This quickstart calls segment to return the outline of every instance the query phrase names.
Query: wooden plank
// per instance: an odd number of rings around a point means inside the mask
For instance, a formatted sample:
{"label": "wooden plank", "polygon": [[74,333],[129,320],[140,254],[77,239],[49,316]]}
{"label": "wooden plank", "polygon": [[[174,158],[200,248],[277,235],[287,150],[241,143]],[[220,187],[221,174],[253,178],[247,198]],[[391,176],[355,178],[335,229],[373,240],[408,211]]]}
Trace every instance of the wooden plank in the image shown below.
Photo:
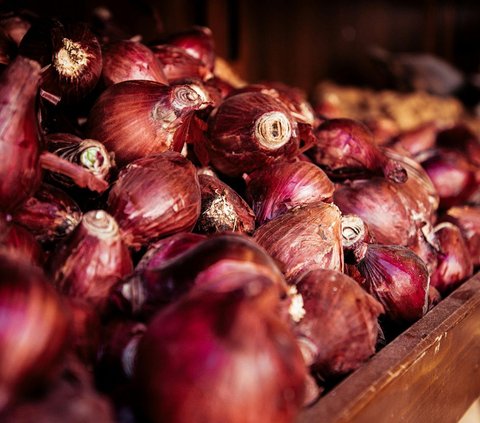
{"label": "wooden plank", "polygon": [[443,301],[422,319],[388,345],[361,368],[352,374],[311,408],[304,411],[297,423],[342,423],[403,422],[442,423],[457,422],[476,398],[480,395],[480,276],[478,273]]}

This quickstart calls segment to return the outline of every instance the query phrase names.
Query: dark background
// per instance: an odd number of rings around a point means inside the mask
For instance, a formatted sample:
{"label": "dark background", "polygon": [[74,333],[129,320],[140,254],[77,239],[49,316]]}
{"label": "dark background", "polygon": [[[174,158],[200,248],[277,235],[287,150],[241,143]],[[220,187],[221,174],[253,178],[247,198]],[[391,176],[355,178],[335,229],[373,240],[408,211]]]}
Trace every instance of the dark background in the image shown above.
{"label": "dark background", "polygon": [[345,83],[374,84],[375,75],[370,72],[366,51],[370,46],[379,46],[394,52],[426,52],[438,55],[468,74],[480,71],[480,0],[419,0],[393,1],[365,0],[355,1],[337,0],[331,1],[299,0],[295,1],[229,0],[110,0],[62,1],[17,0],[2,2],[4,8],[25,7],[42,14],[88,20],[94,7],[103,6],[109,8],[119,23],[133,34],[141,34],[145,41],[152,40],[162,31],[173,31],[183,29],[195,24],[207,25],[213,30],[218,54],[229,60],[243,77],[250,81],[265,79],[278,80],[310,90],[320,80],[327,78]]}

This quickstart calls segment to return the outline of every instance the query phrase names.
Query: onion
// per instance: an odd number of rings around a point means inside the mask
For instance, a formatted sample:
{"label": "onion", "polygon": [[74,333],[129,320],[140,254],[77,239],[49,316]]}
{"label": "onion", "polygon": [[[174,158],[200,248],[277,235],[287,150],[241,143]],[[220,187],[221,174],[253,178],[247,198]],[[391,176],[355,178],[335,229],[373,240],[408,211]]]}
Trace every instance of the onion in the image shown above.
{"label": "onion", "polygon": [[52,273],[55,285],[60,292],[71,297],[81,298],[91,303],[101,311],[108,297],[110,288],[133,270],[132,261],[128,250],[122,239],[118,226],[113,217],[102,210],[87,212],[72,236],[67,243],[61,246],[54,256],[51,265]]}
{"label": "onion", "polygon": [[412,156],[434,147],[436,142],[438,128],[435,123],[427,123],[407,131],[402,132],[390,142],[392,148],[401,153],[406,153]]}
{"label": "onion", "polygon": [[39,265],[43,265],[43,252],[34,237],[29,231],[14,223],[6,223],[0,215],[0,250],[1,254],[6,254],[24,260],[30,264]]}
{"label": "onion", "polygon": [[211,88],[217,91],[221,99],[225,99],[228,96],[233,92],[234,88],[231,84],[217,76],[213,76],[205,81],[205,85],[207,88]]}
{"label": "onion", "polygon": [[200,216],[195,227],[195,231],[206,234],[220,232],[230,231],[251,234],[255,228],[255,215],[246,202],[230,187],[215,176],[206,174],[199,174],[198,177],[201,189],[202,203]]}
{"label": "onion", "polygon": [[460,207],[453,207],[447,210],[440,220],[450,222],[459,227],[460,230],[466,242],[470,257],[474,266],[480,265],[480,207],[468,206],[464,206]]}
{"label": "onion", "polygon": [[314,347],[315,353],[312,368],[327,380],[346,374],[356,369],[374,353],[378,335],[378,328],[377,317],[384,312],[382,305],[360,287],[357,282],[344,274],[333,270],[313,269],[301,275],[295,282],[295,296],[299,296],[303,304],[303,315],[296,315],[294,329],[297,335],[309,340]]}
{"label": "onion", "polygon": [[315,267],[343,271],[343,259],[340,211],[334,204],[318,203],[304,206],[295,207],[284,214],[258,228],[253,237],[259,245],[265,248],[268,253],[278,262],[282,271],[288,281],[293,281],[303,272]]}
{"label": "onion", "polygon": [[11,40],[5,35],[0,31],[0,70],[3,70],[5,66],[9,64],[16,55],[17,49],[15,43]]}
{"label": "onion", "polygon": [[27,228],[36,238],[40,242],[44,244],[49,244],[67,237],[71,234],[82,218],[82,213],[79,207],[71,197],[61,190],[50,185],[43,183],[33,197],[30,197],[13,215],[13,220],[17,223]]}
{"label": "onion", "polygon": [[179,79],[190,78],[198,78],[202,80],[209,79],[212,75],[212,74],[208,67],[199,59],[195,58],[184,49],[164,44],[166,45],[158,45],[151,47],[152,50],[155,56],[160,62],[164,73],[168,81],[171,82]]}
{"label": "onion", "polygon": [[476,135],[467,127],[461,124],[457,124],[457,125],[439,132],[437,136],[436,145],[441,148],[454,149],[464,154],[468,161],[477,166],[480,166],[480,141]]}
{"label": "onion", "polygon": [[386,157],[375,145],[372,134],[368,128],[360,122],[349,119],[331,119],[322,123],[315,132],[317,140],[315,146],[307,152],[315,163],[325,169],[329,177],[341,179],[362,176],[366,174],[379,171],[390,180],[397,183],[403,183],[408,179],[408,175],[400,163]]}
{"label": "onion", "polygon": [[271,310],[263,308],[243,294],[234,291],[227,293],[199,293],[175,304],[157,315],[139,344],[136,366],[136,381],[144,411],[152,422],[186,423],[205,422],[213,423],[238,422],[293,423],[303,403],[306,373],[301,353],[289,328],[275,316]]}
{"label": "onion", "polygon": [[283,104],[270,96],[260,93],[244,93],[227,98],[210,116],[209,120],[208,135],[203,143],[195,143],[195,151],[200,159],[207,158],[217,170],[229,176],[238,176],[245,172],[250,172],[275,162],[291,158],[299,154],[300,143],[297,124]]}
{"label": "onion", "polygon": [[152,81],[127,81],[111,86],[101,95],[91,110],[88,121],[88,132],[90,138],[101,141],[109,151],[113,151],[119,165],[124,165],[134,160],[150,154],[171,150],[181,151],[186,139],[175,134],[182,126],[184,121],[193,111],[205,108],[212,103],[207,93],[199,83],[177,84],[168,86]]}
{"label": "onion", "polygon": [[440,247],[440,251],[438,255],[438,264],[437,268],[431,277],[431,284],[442,294],[446,294],[455,288],[465,279],[473,274],[473,268],[472,261],[467,246],[459,228],[453,224],[448,222],[444,222],[435,227],[435,233],[439,241]]}
{"label": "onion", "polygon": [[27,12],[23,11],[21,12],[17,12],[3,13],[0,19],[0,29],[3,34],[17,46],[19,45],[22,39],[31,26],[31,22],[34,18]]}
{"label": "onion", "polygon": [[199,217],[201,202],[201,194],[196,171],[192,163],[176,152],[166,152],[161,154],[147,157],[135,161],[122,170],[108,197],[108,209],[117,221],[123,234],[124,240],[130,247],[137,248],[155,241],[160,238],[179,232],[191,230]]}
{"label": "onion", "polygon": [[182,252],[161,260],[156,260],[156,265],[140,265],[134,275],[127,280],[117,285],[111,300],[113,309],[117,309],[127,314],[135,314],[149,318],[159,309],[175,301],[193,289],[207,288],[213,291],[229,291],[247,285],[253,290],[264,297],[278,303],[279,298],[285,295],[286,289],[284,278],[272,258],[261,248],[247,237],[233,234],[226,234],[216,236],[187,248]]}
{"label": "onion", "polygon": [[18,56],[2,73],[0,77],[0,101],[2,105],[0,109],[0,155],[2,162],[0,169],[0,211],[12,211],[23,203],[35,190],[38,186],[40,173],[38,165],[39,153],[39,143],[35,111],[35,97],[37,92],[39,80],[39,66],[34,62]]}
{"label": "onion", "polygon": [[285,162],[277,163],[251,173],[247,178],[247,187],[246,194],[255,214],[258,225],[262,225],[270,220],[279,216],[294,207],[321,201],[331,201],[335,187],[323,171],[313,164],[304,161],[291,163]]}
{"label": "onion", "polygon": [[103,50],[103,64],[102,75],[105,85],[109,86],[123,81],[134,80],[147,80],[167,84],[167,79],[163,71],[161,64],[150,49],[144,45],[138,42],[124,40],[108,44]]}
{"label": "onion", "polygon": [[21,394],[36,388],[48,381],[54,376],[61,362],[67,339],[68,322],[66,313],[58,297],[39,268],[30,266],[25,261],[18,261],[0,254],[0,410]]}

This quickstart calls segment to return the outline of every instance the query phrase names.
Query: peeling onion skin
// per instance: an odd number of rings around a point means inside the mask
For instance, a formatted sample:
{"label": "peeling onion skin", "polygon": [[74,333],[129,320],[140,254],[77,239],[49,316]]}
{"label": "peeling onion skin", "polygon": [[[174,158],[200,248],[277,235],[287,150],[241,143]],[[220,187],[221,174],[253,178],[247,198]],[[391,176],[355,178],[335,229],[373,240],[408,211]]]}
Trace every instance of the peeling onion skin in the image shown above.
{"label": "peeling onion skin", "polygon": [[364,246],[364,255],[357,265],[358,272],[365,278],[362,286],[384,306],[386,318],[401,326],[410,324],[420,319],[427,311],[430,280],[427,267],[419,257],[406,247],[389,245],[368,244]]}
{"label": "peeling onion skin", "polygon": [[259,226],[281,215],[293,207],[323,201],[329,202],[333,199],[334,185],[323,171],[314,164],[303,161],[297,162],[282,162],[257,170],[246,177],[247,185],[246,196],[254,212]]}
{"label": "peeling onion skin", "polygon": [[121,171],[109,194],[108,201],[108,210],[116,219],[121,229],[126,244],[134,249],[138,249],[159,239],[178,232],[189,231],[193,228],[200,214],[201,206],[201,193],[196,170],[192,163],[177,152],[166,152],[161,154],[149,156],[135,161],[130,164]]}
{"label": "peeling onion skin", "polygon": [[32,195],[38,187],[40,180],[39,158],[40,148],[35,111],[35,100],[39,84],[40,74],[40,66],[35,62],[19,56],[3,71],[0,77],[0,100],[2,104],[0,111],[0,155],[2,162],[0,169],[0,211],[13,211],[24,203],[26,199]]}
{"label": "peeling onion skin", "polygon": [[198,83],[176,84],[169,86],[152,81],[126,81],[111,86],[102,94],[91,109],[87,124],[87,131],[90,138],[100,141],[105,145],[108,151],[113,151],[118,164],[122,166],[145,156],[170,150],[181,151],[185,140],[176,140],[175,134],[182,126],[183,122],[193,111],[206,108],[212,103],[206,92]]}
{"label": "peeling onion skin", "polygon": [[203,143],[195,143],[195,150],[199,158],[208,157],[206,165],[210,162],[218,171],[228,176],[238,176],[277,162],[295,157],[299,154],[300,141],[297,123],[291,116],[289,110],[280,102],[268,95],[254,92],[236,95],[228,98],[216,109],[209,115],[207,135]]}
{"label": "peeling onion skin", "polygon": [[302,296],[305,314],[294,326],[295,332],[300,335],[309,339],[316,348],[316,354],[312,368],[315,372],[319,372],[325,380],[335,379],[356,369],[371,356],[375,353],[375,347],[378,336],[378,316],[384,312],[383,306],[369,294],[362,289],[356,281],[344,274],[333,270],[314,269],[301,275],[295,282],[297,294]]}
{"label": "peeling onion skin", "polygon": [[315,267],[343,271],[344,262],[342,245],[341,222],[340,210],[334,204],[320,203],[303,206],[295,207],[284,214],[259,227],[254,234],[255,241],[267,251],[279,264],[280,268],[289,282],[293,281],[303,272]]}
{"label": "peeling onion skin", "polygon": [[249,234],[253,233],[255,229],[255,215],[247,203],[229,186],[223,182],[216,176],[204,174],[199,174],[198,177],[200,185],[202,198],[202,206],[199,218],[194,229],[195,232],[206,234],[226,232],[237,232]]}
{"label": "peeling onion skin", "polygon": [[132,272],[133,266],[129,250],[124,243],[117,224],[112,216],[102,210],[95,210],[86,213],[70,239],[58,249],[54,255],[50,265],[54,283],[58,290],[65,295],[85,300],[96,307],[101,311],[105,305],[112,287],[126,276]]}
{"label": "peeling onion skin", "polygon": [[447,210],[440,220],[450,222],[459,227],[464,238],[474,267],[480,265],[480,207],[468,206],[456,206],[458,207],[453,207]]}
{"label": "peeling onion skin", "polygon": [[473,266],[467,246],[459,228],[453,224],[448,222],[444,222],[435,227],[435,233],[439,241],[440,247],[440,251],[438,255],[438,265],[431,278],[431,285],[435,287],[441,294],[446,295],[458,286],[467,278],[473,274]]}
{"label": "peeling onion skin", "polygon": [[165,422],[174,423],[227,423],[293,423],[301,408],[305,393],[306,371],[302,356],[290,328],[277,318],[271,310],[260,307],[257,303],[235,291],[228,293],[200,293],[190,296],[159,313],[149,327],[139,346],[136,364],[136,384],[143,409],[153,423]]}

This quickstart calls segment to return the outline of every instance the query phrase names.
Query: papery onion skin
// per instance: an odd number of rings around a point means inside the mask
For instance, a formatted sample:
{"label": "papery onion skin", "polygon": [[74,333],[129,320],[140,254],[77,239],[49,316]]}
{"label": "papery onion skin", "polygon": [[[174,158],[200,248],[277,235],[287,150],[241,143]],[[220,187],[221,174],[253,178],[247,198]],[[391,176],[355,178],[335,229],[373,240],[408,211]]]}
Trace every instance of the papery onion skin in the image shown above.
{"label": "papery onion skin", "polygon": [[378,335],[378,317],[384,310],[382,305],[369,294],[362,289],[357,282],[345,274],[333,270],[315,269],[302,274],[295,282],[296,294],[302,297],[305,314],[299,321],[295,322],[294,329],[296,333],[308,338],[315,346],[317,353],[312,368],[327,380],[346,374],[356,369],[374,353]]}
{"label": "papery onion skin", "polygon": [[201,207],[201,194],[195,167],[179,153],[173,152],[166,152],[161,154],[149,156],[135,161],[122,170],[108,197],[108,209],[117,221],[123,234],[124,240],[130,247],[137,248],[177,232],[188,231],[193,228],[199,216]]}
{"label": "papery onion skin", "polygon": [[99,98],[91,109],[87,124],[87,131],[90,138],[101,141],[109,150],[114,152],[117,163],[122,166],[134,160],[152,154],[170,150],[181,151],[185,139],[176,144],[175,133],[182,125],[185,118],[193,111],[204,108],[211,104],[211,100],[205,96],[205,92],[196,84],[180,84],[168,86],[152,81],[125,81],[109,87]]}
{"label": "papery onion skin", "polygon": [[354,120],[342,118],[328,120],[322,123],[315,132],[316,138],[316,144],[307,153],[315,163],[323,168],[330,177],[342,179],[360,176],[371,173],[381,173],[390,180],[396,183],[403,183],[408,179],[408,175],[400,163],[386,157],[375,145],[372,133],[363,123]]}
{"label": "papery onion skin", "polygon": [[148,47],[138,42],[127,40],[122,40],[107,45],[103,50],[103,63],[102,76],[105,86],[109,86],[123,81],[134,80],[148,80],[166,84],[168,83],[161,64]]}
{"label": "papery onion skin", "polygon": [[251,282],[250,287],[255,289],[259,295],[265,293],[268,298],[278,302],[286,294],[286,286],[284,278],[273,259],[261,248],[247,237],[231,233],[219,235],[197,243],[181,253],[173,255],[171,258],[156,262],[156,266],[146,266],[140,265],[133,276],[116,286],[111,298],[112,310],[119,310],[125,315],[138,315],[148,319],[158,310],[175,301],[195,288],[209,286],[212,291],[230,291]]}
{"label": "papery onion skin", "polygon": [[[209,117],[207,138],[204,145],[195,144],[196,151],[204,149],[212,165],[221,172],[229,176],[238,176],[244,173],[248,173],[278,161],[292,158],[299,154],[300,141],[297,124],[291,116],[286,106],[272,97],[258,92],[235,95],[226,99]],[[199,158],[206,155],[199,153]]]}
{"label": "papery onion skin", "polygon": [[41,244],[50,244],[69,236],[78,224],[82,217],[82,213],[76,202],[63,191],[45,183],[40,186],[39,190],[22,205],[12,216],[13,221],[27,228],[36,238]]}
{"label": "papery onion skin", "polygon": [[418,320],[426,313],[428,305],[428,291],[430,279],[426,265],[419,257],[406,247],[388,245],[370,244],[365,246],[364,257],[358,262],[357,267],[360,274],[365,278],[363,288],[382,304],[385,310],[386,317],[393,322],[401,326],[406,324],[410,324]]}
{"label": "papery onion skin", "polygon": [[279,264],[280,268],[288,281],[293,281],[303,272],[315,267],[343,271],[344,262],[343,258],[340,211],[334,204],[317,203],[304,206],[300,206],[290,210],[284,214],[258,228],[254,234],[255,241],[267,251]]}
{"label": "papery onion skin", "polygon": [[59,298],[39,268],[30,266],[26,262],[14,260],[6,256],[0,254],[0,411],[19,395],[32,390],[49,381],[55,374],[62,360],[68,338],[68,317]]}
{"label": "papery onion skin", "polygon": [[332,201],[334,186],[325,173],[313,163],[303,162],[281,162],[258,170],[247,176],[247,183],[246,196],[254,212],[259,226],[281,215],[293,207],[321,201]]}
{"label": "papery onion skin", "polygon": [[0,215],[0,252],[16,258],[25,260],[27,263],[35,265],[42,266],[44,261],[44,254],[40,246],[33,235],[26,229],[14,223],[6,223]]}
{"label": "papery onion skin", "polygon": [[448,222],[443,222],[436,226],[434,229],[440,245],[440,251],[438,255],[438,265],[431,277],[431,284],[443,295],[447,294],[464,281],[465,279],[473,274],[473,264],[466,244],[462,234],[459,228],[453,224]]}
{"label": "papery onion skin", "polygon": [[111,287],[133,270],[132,260],[128,248],[124,243],[119,228],[113,217],[102,210],[94,210],[85,214],[81,222],[69,240],[57,250],[53,257],[50,267],[55,285],[60,292],[71,297],[81,298],[92,304],[100,311],[105,306]]}
{"label": "papery onion skin", "polygon": [[262,309],[255,303],[235,292],[225,293],[202,293],[188,298],[159,313],[148,329],[139,345],[136,372],[136,381],[144,410],[152,422],[189,423],[207,422],[212,423],[236,422],[247,423],[293,423],[303,402],[306,373],[302,357],[290,329],[269,310]]}
{"label": "papery onion skin", "polygon": [[459,227],[466,242],[470,257],[474,266],[480,265],[480,207],[470,206],[456,206],[458,207],[453,207],[447,210],[440,220],[443,221],[447,221],[452,223]]}
{"label": "papery onion skin", "polygon": [[2,162],[0,169],[0,211],[12,211],[23,203],[38,187],[40,174],[38,162],[39,158],[39,143],[35,110],[35,98],[37,93],[40,75],[40,68],[37,63],[22,57],[17,57],[2,73],[0,77],[0,100],[2,104],[0,111],[0,155]]}
{"label": "papery onion skin", "polygon": [[246,202],[229,186],[215,176],[203,174],[199,174],[198,177],[201,190],[202,200],[202,205],[200,215],[195,227],[194,231],[205,234],[225,232],[229,231],[250,234],[255,230],[255,215]]}

